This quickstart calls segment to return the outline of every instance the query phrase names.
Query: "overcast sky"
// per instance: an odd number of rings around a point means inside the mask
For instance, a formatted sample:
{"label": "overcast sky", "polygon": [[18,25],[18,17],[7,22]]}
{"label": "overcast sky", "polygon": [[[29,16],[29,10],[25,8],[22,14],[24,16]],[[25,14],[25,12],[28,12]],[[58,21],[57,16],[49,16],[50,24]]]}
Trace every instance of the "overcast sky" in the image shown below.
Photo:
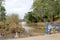
{"label": "overcast sky", "polygon": [[5,3],[5,5],[6,11],[8,15],[12,13],[17,13],[21,19],[22,18],[23,18],[25,13],[29,11],[32,5],[33,1],[34,0],[6,0]]}

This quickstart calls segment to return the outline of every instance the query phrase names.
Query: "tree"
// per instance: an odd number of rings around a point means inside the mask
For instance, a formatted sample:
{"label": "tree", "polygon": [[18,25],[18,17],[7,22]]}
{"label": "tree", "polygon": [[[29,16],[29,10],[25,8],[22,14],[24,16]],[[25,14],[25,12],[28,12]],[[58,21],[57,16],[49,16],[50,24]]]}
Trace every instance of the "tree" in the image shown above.
{"label": "tree", "polygon": [[[60,5],[60,0],[35,0],[32,7],[33,7],[33,12],[37,15],[38,15],[43,18],[43,19],[47,16],[50,21],[53,21],[54,17],[60,14],[59,10],[60,12],[60,7],[59,9]],[[45,16],[45,17],[44,18],[44,16]]]}
{"label": "tree", "polygon": [[[5,8],[2,3],[3,3],[4,0],[0,0],[0,32],[2,36],[3,36],[6,31],[5,30],[5,23],[6,17],[5,19],[6,15],[5,10],[6,12]],[[5,33],[5,35],[6,35],[6,34]]]}
{"label": "tree", "polygon": [[6,17],[6,27],[7,29],[11,28],[15,28],[19,26],[16,25],[19,25],[19,19],[17,14],[12,14]]}
{"label": "tree", "polygon": [[5,9],[2,5],[0,8],[0,20],[3,21],[5,20],[6,12],[5,14]]}
{"label": "tree", "polygon": [[60,7],[59,9],[60,5],[60,0],[34,0],[34,2],[32,8],[33,9],[31,13],[28,12],[28,15],[27,13],[25,18],[27,18],[27,20],[32,22],[31,20],[35,20],[33,21],[34,23],[36,19],[37,22],[41,21],[42,22],[47,22],[45,21],[52,22],[60,18]]}
{"label": "tree", "polygon": [[4,21],[5,19],[6,14],[5,11],[6,11],[4,6],[2,4],[3,0],[0,0],[0,21]]}
{"label": "tree", "polygon": [[17,14],[13,14],[13,12],[11,15],[7,16],[7,20],[6,18],[7,22],[8,23],[11,24],[9,23],[14,23],[19,24],[19,18]]}
{"label": "tree", "polygon": [[19,32],[20,34],[21,31],[25,31],[24,30],[21,25],[20,22],[20,20],[17,14],[12,14],[6,17],[6,31],[8,28],[8,32],[9,31],[12,33]]}
{"label": "tree", "polygon": [[38,21],[37,16],[33,15],[33,13],[31,12],[29,12],[25,14],[25,18],[24,18],[26,22],[35,22],[36,23]]}

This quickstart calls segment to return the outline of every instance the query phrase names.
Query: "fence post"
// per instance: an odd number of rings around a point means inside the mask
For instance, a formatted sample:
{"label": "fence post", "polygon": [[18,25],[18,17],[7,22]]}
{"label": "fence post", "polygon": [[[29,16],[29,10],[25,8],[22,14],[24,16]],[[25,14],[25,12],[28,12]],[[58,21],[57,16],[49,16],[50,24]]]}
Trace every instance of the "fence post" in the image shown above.
{"label": "fence post", "polygon": [[46,34],[48,34],[48,22],[46,22]]}

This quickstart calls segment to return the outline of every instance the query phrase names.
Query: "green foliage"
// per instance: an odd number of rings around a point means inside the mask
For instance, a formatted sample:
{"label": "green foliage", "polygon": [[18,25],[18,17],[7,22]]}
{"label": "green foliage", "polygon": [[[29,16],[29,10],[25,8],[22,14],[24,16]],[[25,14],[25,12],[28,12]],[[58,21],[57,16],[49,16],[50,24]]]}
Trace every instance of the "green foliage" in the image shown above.
{"label": "green foliage", "polygon": [[4,21],[5,19],[6,14],[5,11],[6,11],[4,6],[2,5],[0,5],[0,21]]}
{"label": "green foliage", "polygon": [[25,15],[25,21],[30,22],[37,22],[37,20],[36,16],[34,16],[32,12],[27,12],[29,13]]}
{"label": "green foliage", "polygon": [[[60,16],[60,0],[34,0],[34,2],[32,8],[33,8],[32,14],[31,13],[29,14],[29,11],[28,14],[26,15],[26,16],[29,18],[28,20],[36,20],[38,23],[39,21],[45,22],[48,21],[49,22],[49,21],[55,21],[56,20],[56,18],[59,19]],[[32,16],[30,17],[30,14],[33,15],[33,17]],[[29,15],[28,17],[27,15]],[[58,16],[58,18],[56,16]],[[35,22],[35,21],[32,21]],[[34,17],[34,18],[33,18]],[[54,19],[54,20],[53,20]]]}

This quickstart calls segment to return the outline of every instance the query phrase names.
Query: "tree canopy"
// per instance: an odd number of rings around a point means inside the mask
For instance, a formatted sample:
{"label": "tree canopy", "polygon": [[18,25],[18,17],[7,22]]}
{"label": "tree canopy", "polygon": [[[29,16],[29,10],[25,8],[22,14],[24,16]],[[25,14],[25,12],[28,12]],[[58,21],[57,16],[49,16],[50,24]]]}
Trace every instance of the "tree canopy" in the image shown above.
{"label": "tree canopy", "polygon": [[[27,17],[31,16],[28,14],[32,14],[35,19],[34,19],[31,17],[30,17],[32,21],[33,20],[36,20],[38,22],[40,21],[43,22],[49,21],[47,22],[52,21],[54,21],[60,18],[60,0],[34,0],[32,8],[33,8],[33,9],[32,13],[27,12],[29,13],[26,15]],[[30,19],[26,19],[29,20],[30,20]],[[28,15],[29,15],[30,16],[28,16]]]}

